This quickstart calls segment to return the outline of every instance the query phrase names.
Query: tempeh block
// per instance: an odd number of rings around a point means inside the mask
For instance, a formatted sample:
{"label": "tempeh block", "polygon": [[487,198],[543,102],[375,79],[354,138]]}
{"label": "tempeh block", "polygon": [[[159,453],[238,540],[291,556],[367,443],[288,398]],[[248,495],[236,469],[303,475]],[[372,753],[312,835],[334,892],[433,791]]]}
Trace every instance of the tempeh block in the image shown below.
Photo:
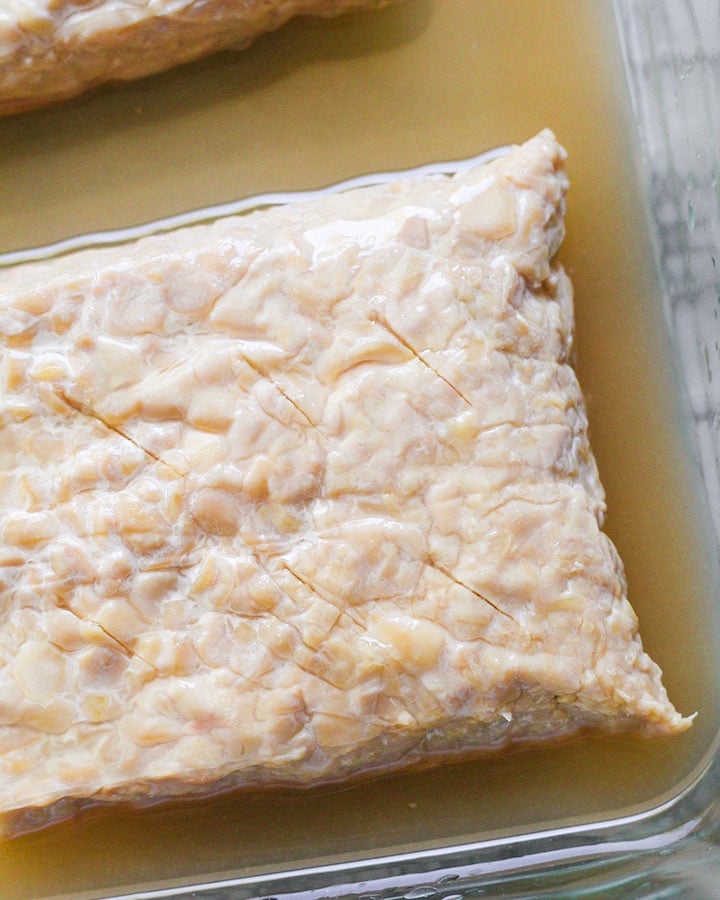
{"label": "tempeh block", "polygon": [[263,33],[275,30],[296,15],[327,17],[362,9],[383,7],[397,0],[10,0],[0,4],[0,115],[16,113],[61,100],[106,83],[127,81],[147,76],[223,49],[245,47]]}
{"label": "tempeh block", "polygon": [[451,175],[420,175],[310,200],[6,272],[0,279],[0,607],[0,813],[20,816],[18,828],[63,814],[68,801],[161,797],[253,784],[311,785],[412,764],[440,755],[494,750],[514,741],[553,738],[587,727],[667,735],[690,725],[667,699],[659,669],[643,650],[618,554],[602,531],[604,496],[588,441],[585,406],[570,359],[573,321],[570,280],[554,259],[564,233],[565,154],[549,131],[497,160]]}

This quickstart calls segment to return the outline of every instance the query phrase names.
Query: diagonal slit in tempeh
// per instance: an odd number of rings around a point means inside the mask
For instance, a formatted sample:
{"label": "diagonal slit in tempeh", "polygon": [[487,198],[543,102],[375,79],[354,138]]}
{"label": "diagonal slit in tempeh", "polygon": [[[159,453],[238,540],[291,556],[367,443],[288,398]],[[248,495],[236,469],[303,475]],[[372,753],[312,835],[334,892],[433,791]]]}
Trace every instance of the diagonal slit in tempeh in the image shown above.
{"label": "diagonal slit in tempeh", "polygon": [[344,609],[337,603],[327,596],[325,592],[318,589],[318,587],[310,582],[305,578],[297,573],[283,560],[282,566],[287,572],[299,582],[304,585],[307,590],[316,595],[323,600],[336,608],[341,616],[345,616],[357,626],[362,631],[366,625],[354,617],[346,608]]}
{"label": "diagonal slit in tempeh", "polygon": [[434,367],[398,332],[378,313],[376,312],[370,315],[370,319],[378,324],[382,327],[390,334],[403,346],[424,366],[433,373],[457,394],[468,406],[472,408],[472,403],[456,385],[444,376]]}
{"label": "diagonal slit in tempeh", "polygon": [[128,657],[135,657],[145,664],[158,675],[162,675],[159,669],[151,662],[135,651],[124,642],[110,632],[102,625],[93,619],[84,616],[77,612],[67,600],[58,596],[57,608],[67,611],[77,618],[81,622],[85,622],[97,628],[119,647]]}
{"label": "diagonal slit in tempeh", "polygon": [[239,353],[240,356],[253,371],[262,378],[269,382],[273,387],[299,414],[320,436],[325,442],[328,438],[323,434],[319,427],[293,398],[289,396],[285,390],[267,373],[255,362],[243,353]]}
{"label": "diagonal slit in tempeh", "polygon": [[282,389],[279,384],[275,381],[254,362],[247,356],[243,353],[240,353],[240,358],[245,361],[255,373],[269,382],[282,397],[303,417],[310,427],[319,431],[317,424],[314,422],[301,406],[288,396],[287,392]]}
{"label": "diagonal slit in tempeh", "polygon": [[186,477],[160,456],[154,453],[140,443],[134,438],[117,426],[111,423],[94,409],[70,397],[64,392],[60,390],[56,390],[55,395],[71,409],[80,414],[99,422],[109,430],[117,434],[132,444],[156,462],[167,467],[171,471],[181,479]]}
{"label": "diagonal slit in tempeh", "polygon": [[[297,402],[291,397],[272,379],[270,375],[263,371],[257,363],[253,362],[250,358],[240,351],[236,354],[255,374],[272,386],[273,390],[290,406],[295,410],[304,422],[313,428],[317,433],[322,441],[327,443],[328,439],[317,424],[311,420],[307,414]],[[262,410],[267,416],[280,424],[284,424],[273,413],[263,406]],[[249,396],[250,391],[237,379],[235,385],[242,390]]]}
{"label": "diagonal slit in tempeh", "polygon": [[513,621],[516,625],[520,625],[515,618],[508,612],[497,605],[477,590],[456,577],[452,573],[431,557],[427,557],[421,560],[422,563],[436,570],[459,586],[465,589],[491,607],[498,613]]}

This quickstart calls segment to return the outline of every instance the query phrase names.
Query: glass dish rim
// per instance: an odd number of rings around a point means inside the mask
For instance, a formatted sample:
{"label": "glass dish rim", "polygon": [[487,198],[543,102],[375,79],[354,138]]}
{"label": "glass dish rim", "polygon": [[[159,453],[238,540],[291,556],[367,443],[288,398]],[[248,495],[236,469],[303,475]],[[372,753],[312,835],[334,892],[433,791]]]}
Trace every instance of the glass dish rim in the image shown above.
{"label": "glass dish rim", "polygon": [[[514,879],[521,887],[531,879],[556,876],[564,867],[580,874],[603,862],[619,863],[630,858],[648,874],[666,853],[681,854],[690,842],[700,840],[720,823],[720,729],[693,771],[664,794],[621,816],[509,833],[480,840],[322,864],[278,867],[273,871],[214,880],[199,880],[134,892],[128,888],[115,888],[111,895],[120,900],[152,900],[187,896],[248,898],[272,896],[275,900],[320,894],[327,898],[358,894],[375,897],[404,897],[413,900],[442,894],[445,900],[457,900],[481,878],[487,887]],[[318,191],[260,195],[244,202],[223,205],[153,223],[152,231],[182,227],[266,205],[317,195],[333,189],[347,189],[378,180],[376,176],[348,180]],[[92,234],[71,241],[0,256],[1,267],[71,250],[80,244],[84,248],[99,246]],[[388,179],[404,172],[447,172],[446,163],[390,172]],[[616,25],[625,51],[619,10],[634,0],[612,0]],[[116,232],[116,240],[121,241],[143,236],[142,226]],[[466,161],[468,165],[502,152],[503,147]]]}
{"label": "glass dish rim", "polygon": [[688,842],[701,838],[720,821],[720,795],[716,789],[720,779],[720,729],[701,761],[677,787],[677,793],[658,804],[619,817],[500,836],[477,841],[333,863],[301,867],[113,895],[118,900],[159,900],[185,896],[214,898],[290,900],[318,895],[329,899],[359,894],[364,899],[422,900],[446,889],[445,900],[461,900],[461,892],[481,877],[486,887],[508,875],[521,883],[544,873],[552,879],[563,867],[577,876],[590,871],[597,863],[633,860],[633,866],[642,867],[647,875],[669,852],[682,853]]}

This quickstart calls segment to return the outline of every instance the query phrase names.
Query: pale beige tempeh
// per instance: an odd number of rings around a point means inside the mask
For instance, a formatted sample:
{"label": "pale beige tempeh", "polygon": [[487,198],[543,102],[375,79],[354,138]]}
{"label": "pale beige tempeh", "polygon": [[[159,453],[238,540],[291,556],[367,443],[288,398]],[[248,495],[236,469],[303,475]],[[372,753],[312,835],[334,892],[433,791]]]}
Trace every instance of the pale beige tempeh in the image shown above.
{"label": "pale beige tempeh", "polygon": [[564,154],[548,131],[498,161],[452,176],[424,176],[322,198],[5,273],[0,280],[0,334],[3,342],[0,423],[0,813],[50,806],[63,799],[156,797],[232,784],[321,782],[372,769],[413,763],[433,753],[495,748],[511,740],[557,736],[587,726],[670,734],[688,726],[667,700],[657,667],[642,650],[619,559],[600,528],[605,502],[587,439],[585,407],[569,358],[572,326],[571,283],[553,259],[563,236]]}
{"label": "pale beige tempeh", "polygon": [[397,0],[5,0],[0,3],[0,115],[15,113],[73,96],[97,85],[143,77],[229,47],[243,47],[297,15],[332,16],[360,9],[381,7]]}

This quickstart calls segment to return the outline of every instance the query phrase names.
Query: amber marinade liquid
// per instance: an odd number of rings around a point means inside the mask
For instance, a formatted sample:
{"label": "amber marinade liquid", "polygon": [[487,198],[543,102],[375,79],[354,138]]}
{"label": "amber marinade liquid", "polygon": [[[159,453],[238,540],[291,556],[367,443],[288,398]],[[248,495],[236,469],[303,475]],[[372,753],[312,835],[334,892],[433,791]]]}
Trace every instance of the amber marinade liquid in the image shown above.
{"label": "amber marinade liquid", "polygon": [[635,165],[636,145],[610,3],[567,0],[409,0],[398,8],[331,21],[298,21],[240,53],[229,53],[120,89],[105,90],[57,107],[0,122],[0,253],[43,245],[77,234],[112,230],[260,193],[315,188],[360,175],[467,157],[497,146],[523,141],[546,125],[553,128],[569,152],[570,191],[566,241],[560,254],[573,279],[576,293],[578,370],[589,405],[591,438],[608,496],[607,529],[624,559],[645,645],[664,670],[667,689],[680,711],[699,713],[690,732],[668,740],[591,737],[312,793],[273,792],[140,810],[93,811],[57,828],[0,844],[0,897],[97,896],[172,883],[188,883],[452,844],[558,824],[606,819],[652,806],[676,793],[708,753],[719,722],[715,566],[685,436]]}

